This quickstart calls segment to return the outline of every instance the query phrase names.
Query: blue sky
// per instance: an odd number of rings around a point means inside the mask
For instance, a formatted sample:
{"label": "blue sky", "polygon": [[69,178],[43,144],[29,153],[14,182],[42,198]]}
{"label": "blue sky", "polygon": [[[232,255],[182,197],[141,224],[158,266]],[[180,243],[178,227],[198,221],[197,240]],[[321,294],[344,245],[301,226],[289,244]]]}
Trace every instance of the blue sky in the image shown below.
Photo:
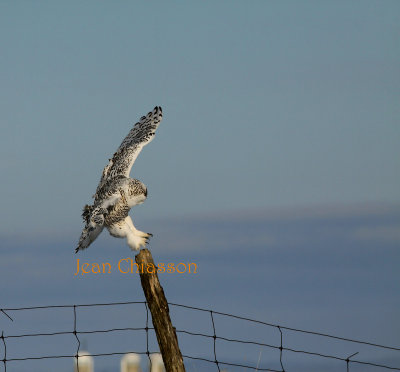
{"label": "blue sky", "polygon": [[[232,310],[262,320],[399,345],[399,282],[400,128],[399,124],[400,6],[399,1],[267,1],[135,2],[78,1],[0,2],[0,126],[0,164],[3,219],[0,228],[2,255],[0,263],[1,308],[39,303],[78,303],[101,301],[143,300],[139,282],[115,275],[108,279],[74,278],[75,248],[82,226],[80,215],[82,206],[91,200],[104,166],[137,119],[157,105],[163,106],[164,117],[153,142],[142,151],[130,174],[146,184],[150,193],[146,202],[130,211],[137,228],[154,233],[151,248],[156,260],[197,260],[203,267],[201,275],[192,278],[162,277],[169,300],[223,311]],[[114,261],[131,254],[125,243],[102,234],[80,259]],[[7,333],[18,333],[17,325],[5,325],[6,319],[0,319]],[[247,294],[246,302],[236,294]],[[247,337],[245,329],[237,333]],[[191,318],[183,314],[182,322]]]}
{"label": "blue sky", "polygon": [[9,196],[2,202],[5,215],[0,232],[20,232],[21,216],[30,223],[23,223],[25,233],[56,231],[72,232],[80,229],[79,210],[90,198],[97,184],[101,170],[136,120],[156,105],[164,107],[164,120],[153,143],[143,151],[131,173],[149,187],[149,201],[136,212],[147,217],[192,215],[200,212],[343,202],[400,202],[398,105],[399,71],[399,4],[395,1],[378,1],[292,2],[163,2],[42,2],[38,3],[20,2],[1,2],[0,9],[2,54],[1,59],[1,154],[2,192]]}

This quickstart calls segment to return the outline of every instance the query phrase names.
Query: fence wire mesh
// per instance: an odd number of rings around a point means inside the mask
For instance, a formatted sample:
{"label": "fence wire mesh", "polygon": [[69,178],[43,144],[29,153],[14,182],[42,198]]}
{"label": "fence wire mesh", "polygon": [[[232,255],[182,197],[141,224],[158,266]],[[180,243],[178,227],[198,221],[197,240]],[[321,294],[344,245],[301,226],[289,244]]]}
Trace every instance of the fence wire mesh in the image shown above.
{"label": "fence wire mesh", "polygon": [[[207,364],[206,370],[222,372],[221,368],[228,369],[279,372],[298,371],[293,366],[291,355],[301,355],[309,357],[337,362],[333,370],[350,372],[356,366],[368,367],[372,370],[400,370],[400,366],[395,366],[385,362],[385,360],[400,360],[400,348],[361,340],[342,337],[325,333],[289,327],[223,312],[174,303],[169,303],[171,316],[177,332],[181,350],[186,365],[191,361],[201,362]],[[154,328],[149,327],[150,313],[146,301],[120,302],[39,306],[0,309],[3,319],[2,324],[13,322],[8,327],[12,332],[2,330],[0,337],[3,351],[2,361],[4,372],[11,372],[10,367],[20,362],[69,358],[75,361],[77,371],[79,372],[79,354],[82,350],[82,338],[89,335],[110,335],[116,333],[129,333],[129,338],[145,339],[141,349],[111,351],[107,349],[114,343],[109,339],[105,339],[103,351],[91,352],[90,356],[97,357],[119,356],[131,352],[146,356],[151,364],[150,354],[159,352],[154,339]],[[129,305],[140,306],[143,317],[141,327],[132,327],[129,319],[125,319],[115,310],[106,317],[113,316],[129,326],[120,327],[85,329],[79,323],[79,318],[84,316],[83,309],[96,309],[103,307],[124,307]],[[48,332],[40,330],[13,334],[12,330],[20,312],[27,312],[30,318],[31,313],[44,310],[54,312],[61,309],[71,313],[70,321],[64,311],[64,328]],[[24,347],[10,342],[34,338],[45,338],[47,345],[56,343],[50,339],[57,336],[73,336],[68,340],[66,349],[74,351],[67,353],[36,355],[16,355],[16,351]],[[349,352],[344,356],[333,353],[321,352],[317,346],[324,342],[320,340],[330,340],[343,345],[339,350],[347,350],[352,344],[352,351],[357,347],[366,347],[376,352]],[[258,360],[247,361],[248,350],[243,347],[251,347],[259,353]],[[378,351],[391,352],[391,356],[379,357],[378,361],[370,359],[375,355],[380,355]],[[179,310],[184,311],[189,322],[180,322]],[[195,321],[195,312],[209,316],[201,321]],[[189,346],[199,339],[203,339],[204,343],[194,349]],[[304,347],[294,347],[288,341],[293,338]],[[236,321],[242,322],[242,331],[236,329],[234,325]],[[268,355],[267,360],[260,364],[262,352]],[[317,338],[318,341],[308,343],[307,337]],[[36,329],[40,326],[34,324],[30,328]],[[92,313],[86,316],[86,319],[93,317]],[[202,331],[197,330],[198,327],[209,330]],[[235,333],[247,336],[235,337]],[[243,349],[236,349],[235,345],[239,345]],[[271,329],[275,333],[268,333]],[[268,350],[275,352],[268,354]]]}

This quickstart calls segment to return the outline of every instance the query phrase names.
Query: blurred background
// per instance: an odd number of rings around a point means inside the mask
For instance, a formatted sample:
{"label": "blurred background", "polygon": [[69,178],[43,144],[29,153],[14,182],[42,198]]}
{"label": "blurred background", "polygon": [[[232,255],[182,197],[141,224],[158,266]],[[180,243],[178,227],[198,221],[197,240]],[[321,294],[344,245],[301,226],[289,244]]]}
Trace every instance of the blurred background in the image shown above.
{"label": "blurred background", "polygon": [[[124,241],[111,238],[106,231],[86,251],[73,254],[83,225],[80,216],[82,206],[91,201],[104,166],[135,122],[158,104],[165,115],[153,141],[139,156],[130,174],[148,185],[148,200],[130,212],[138,229],[155,234],[149,245],[156,263],[197,263],[196,274],[159,274],[168,301],[246,316],[259,320],[383,344],[400,346],[400,273],[400,182],[399,69],[400,3],[396,1],[293,1],[111,2],[90,0],[62,2],[0,2],[0,126],[2,217],[0,228],[0,307],[132,301],[144,301],[138,275],[118,273],[118,260],[134,256]],[[15,322],[0,314],[1,331],[11,334],[72,327],[71,312],[52,312],[29,324],[32,314],[10,313]],[[7,351],[14,358],[76,351],[75,338],[65,341],[10,344]],[[258,348],[250,352],[219,345],[222,359],[279,369],[279,355],[269,356]],[[72,360],[9,362],[8,371],[72,371]],[[346,357],[359,350],[358,358],[400,365],[400,357],[329,344],[325,351]],[[110,262],[112,274],[75,275],[77,257],[82,262]],[[78,324],[83,328],[101,328],[116,319],[114,311],[106,315],[95,310]],[[182,352],[205,357],[212,356],[212,345],[182,338]],[[233,329],[235,338],[266,337],[261,329],[253,330],[220,321],[221,334]],[[186,329],[203,323],[192,314],[170,309],[175,326]],[[144,308],[123,309],[117,319],[128,327],[134,319],[143,325]],[[294,360],[295,370],[329,370],[329,363],[316,365],[312,360]],[[119,361],[103,358],[95,359],[95,371],[119,370]],[[322,346],[319,341],[290,339],[284,341],[313,349]],[[95,354],[97,345],[108,350],[108,341],[87,340],[86,349]],[[115,336],[114,349],[133,350],[135,345]],[[187,370],[212,370],[198,366],[194,363]],[[211,332],[206,323],[200,330]]]}

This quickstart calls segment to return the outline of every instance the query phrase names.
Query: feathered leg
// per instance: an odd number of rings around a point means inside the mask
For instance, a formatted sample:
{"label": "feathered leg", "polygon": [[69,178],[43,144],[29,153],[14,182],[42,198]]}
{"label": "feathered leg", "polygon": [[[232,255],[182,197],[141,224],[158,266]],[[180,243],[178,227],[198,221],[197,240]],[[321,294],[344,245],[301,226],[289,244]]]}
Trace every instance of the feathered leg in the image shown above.
{"label": "feathered leg", "polygon": [[130,228],[133,232],[136,235],[145,238],[147,241],[150,237],[154,236],[150,233],[146,233],[136,229],[130,216],[127,216],[125,219],[125,221]]}

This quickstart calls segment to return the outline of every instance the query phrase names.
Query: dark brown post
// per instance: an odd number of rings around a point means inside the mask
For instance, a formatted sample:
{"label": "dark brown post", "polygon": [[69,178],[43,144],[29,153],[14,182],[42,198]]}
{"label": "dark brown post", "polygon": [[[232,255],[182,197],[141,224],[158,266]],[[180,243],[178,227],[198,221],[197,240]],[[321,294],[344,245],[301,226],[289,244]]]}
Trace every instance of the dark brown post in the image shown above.
{"label": "dark brown post", "polygon": [[179,347],[175,329],[172,324],[169,314],[169,309],[167,301],[165,297],[163,289],[160,284],[157,273],[157,267],[154,263],[151,253],[148,249],[144,249],[134,258],[137,264],[144,293],[152,315],[152,320],[165,367],[167,372],[185,372],[183,360]]}

